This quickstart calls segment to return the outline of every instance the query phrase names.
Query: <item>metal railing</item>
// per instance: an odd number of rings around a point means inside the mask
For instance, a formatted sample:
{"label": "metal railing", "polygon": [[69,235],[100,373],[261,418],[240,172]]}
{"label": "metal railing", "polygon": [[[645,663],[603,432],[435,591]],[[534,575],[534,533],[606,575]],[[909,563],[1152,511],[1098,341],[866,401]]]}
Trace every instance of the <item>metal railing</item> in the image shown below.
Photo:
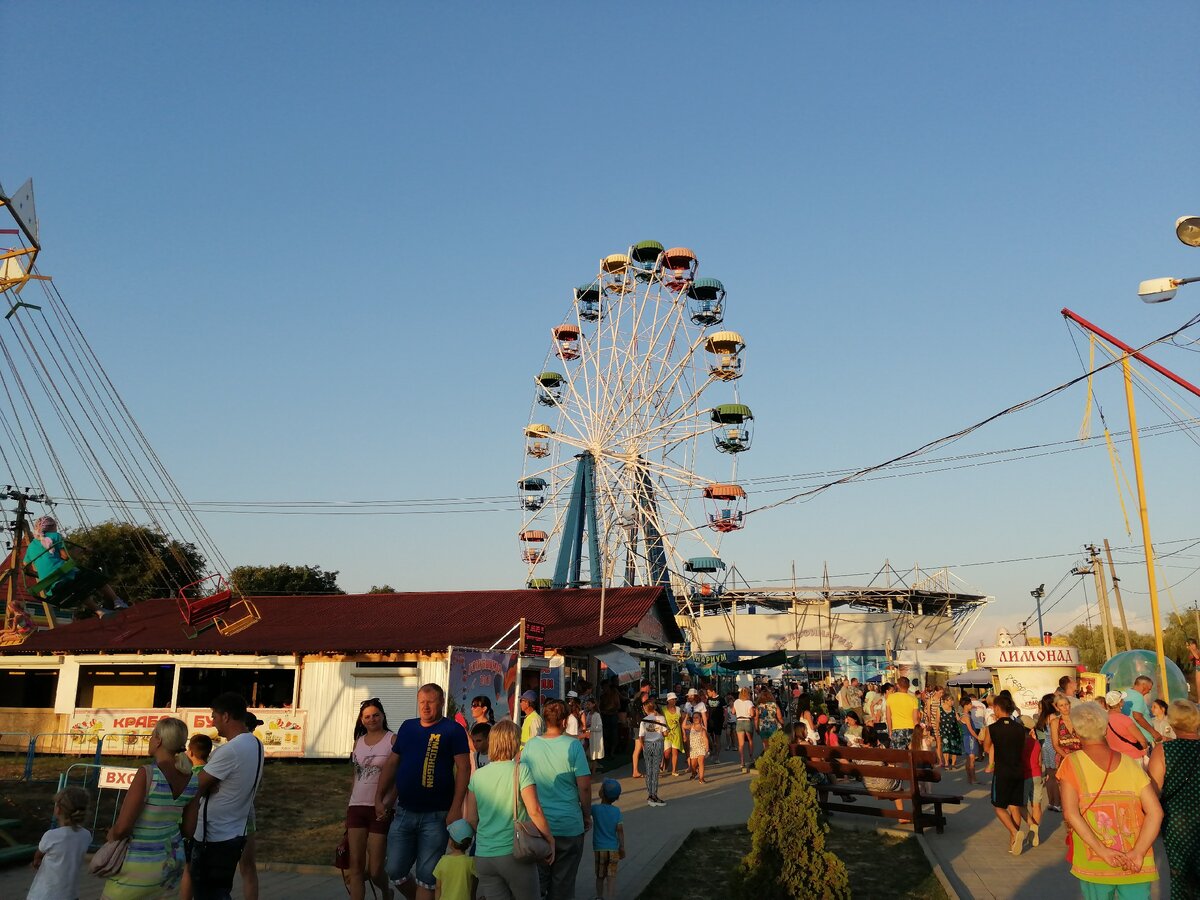
{"label": "metal railing", "polygon": [[[107,738],[102,734],[83,732],[55,732],[25,735],[27,741],[23,751],[24,761],[19,777],[5,778],[0,767],[0,779],[40,783],[54,783],[60,778],[62,757],[90,757],[93,765],[100,765],[105,757],[126,757],[143,758],[149,755],[148,742],[153,730],[112,735]],[[13,755],[14,761],[23,752],[14,749]],[[4,759],[4,751],[0,748],[0,764]]]}
{"label": "metal railing", "polygon": [[[100,786],[99,782],[101,770],[106,767],[95,763],[77,763],[70,766],[60,774],[57,781],[59,791],[69,786],[79,786],[87,791],[91,799],[89,809],[92,813],[90,822],[87,826],[93,837],[91,849],[96,849],[105,842],[108,830],[114,825],[126,792],[126,789]],[[51,827],[55,827],[57,823],[52,816]]]}

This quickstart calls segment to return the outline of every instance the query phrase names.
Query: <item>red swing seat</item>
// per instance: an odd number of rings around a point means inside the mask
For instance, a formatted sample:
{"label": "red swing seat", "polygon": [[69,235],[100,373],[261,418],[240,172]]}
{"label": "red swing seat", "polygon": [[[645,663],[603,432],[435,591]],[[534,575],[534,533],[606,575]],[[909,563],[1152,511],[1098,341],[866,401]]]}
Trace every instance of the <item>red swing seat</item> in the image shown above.
{"label": "red swing seat", "polygon": [[[261,617],[254,605],[239,593],[236,597],[226,578],[218,573],[206,577],[186,586],[180,590],[177,602],[184,621],[184,632],[191,640],[210,627],[216,627],[221,635],[235,634],[260,621]],[[240,609],[240,617],[230,621],[228,614],[234,609]]]}

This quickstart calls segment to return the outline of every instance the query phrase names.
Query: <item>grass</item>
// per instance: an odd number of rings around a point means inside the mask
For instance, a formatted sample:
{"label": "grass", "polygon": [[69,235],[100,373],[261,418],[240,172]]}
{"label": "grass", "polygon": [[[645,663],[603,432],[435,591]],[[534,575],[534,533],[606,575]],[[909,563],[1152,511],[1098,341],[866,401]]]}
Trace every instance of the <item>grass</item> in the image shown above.
{"label": "grass", "polygon": [[[947,895],[931,869],[915,837],[902,837],[874,832],[831,827],[826,846],[846,863],[853,897],[887,897],[902,900],[947,900]],[[750,849],[750,834],[745,827],[699,829],[693,832],[640,896],[645,900],[724,900],[731,895],[734,873],[741,859]]]}
{"label": "grass", "polygon": [[[258,858],[262,861],[332,865],[334,849],[342,835],[346,807],[352,783],[351,767],[345,762],[311,762],[292,760],[268,760],[264,766],[263,781],[256,805],[258,832]],[[35,782],[14,782],[22,767],[0,764],[0,819],[18,819],[21,824],[8,833],[19,842],[36,844],[50,825],[58,774],[77,762],[89,760],[63,757],[40,757],[34,770]],[[100,810],[96,811],[96,836],[102,840],[123,794],[110,790],[102,791]],[[145,759],[113,759],[112,765],[132,768],[149,762]]]}

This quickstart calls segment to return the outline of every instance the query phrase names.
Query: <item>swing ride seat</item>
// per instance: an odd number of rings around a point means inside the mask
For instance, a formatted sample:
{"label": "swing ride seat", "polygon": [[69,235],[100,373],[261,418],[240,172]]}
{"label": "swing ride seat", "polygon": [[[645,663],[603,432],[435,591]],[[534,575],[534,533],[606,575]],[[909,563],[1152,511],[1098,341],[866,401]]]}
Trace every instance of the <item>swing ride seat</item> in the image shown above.
{"label": "swing ride seat", "polygon": [[[261,617],[254,605],[244,597],[235,598],[233,591],[225,578],[219,574],[206,577],[186,586],[180,590],[177,602],[184,621],[184,632],[190,640],[195,638],[203,631],[214,626],[223,636],[237,633],[260,621]],[[232,611],[240,608],[241,616],[231,622],[226,615]],[[204,595],[197,597],[188,595],[200,592]]]}
{"label": "swing ride seat", "polygon": [[99,572],[81,567],[71,559],[67,559],[49,575],[28,588],[31,594],[60,609],[70,610],[75,608],[107,583],[107,579]]}

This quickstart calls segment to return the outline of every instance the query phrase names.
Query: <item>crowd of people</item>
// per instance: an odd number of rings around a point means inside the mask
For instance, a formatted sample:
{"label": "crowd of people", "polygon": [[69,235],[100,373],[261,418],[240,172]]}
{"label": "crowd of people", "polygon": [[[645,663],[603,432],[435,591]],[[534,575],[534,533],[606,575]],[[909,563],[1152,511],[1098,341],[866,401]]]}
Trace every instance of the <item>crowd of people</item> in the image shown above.
{"label": "crowd of people", "polygon": [[[243,697],[227,692],[212,701],[212,722],[223,742],[214,748],[211,738],[201,733],[189,737],[186,723],[174,717],[160,718],[148,740],[151,763],[138,769],[96,859],[116,860],[103,888],[102,900],[139,900],[158,897],[177,889],[182,900],[229,900],[236,872],[241,869],[244,898],[257,900],[257,873],[253,856],[254,827],[253,804],[261,779],[264,751],[253,730],[260,722],[248,711]],[[77,897],[84,858],[94,836],[82,826],[92,797],[81,787],[67,787],[54,798],[57,827],[43,835],[32,863],[37,872],[26,897],[30,900],[60,900]]]}

